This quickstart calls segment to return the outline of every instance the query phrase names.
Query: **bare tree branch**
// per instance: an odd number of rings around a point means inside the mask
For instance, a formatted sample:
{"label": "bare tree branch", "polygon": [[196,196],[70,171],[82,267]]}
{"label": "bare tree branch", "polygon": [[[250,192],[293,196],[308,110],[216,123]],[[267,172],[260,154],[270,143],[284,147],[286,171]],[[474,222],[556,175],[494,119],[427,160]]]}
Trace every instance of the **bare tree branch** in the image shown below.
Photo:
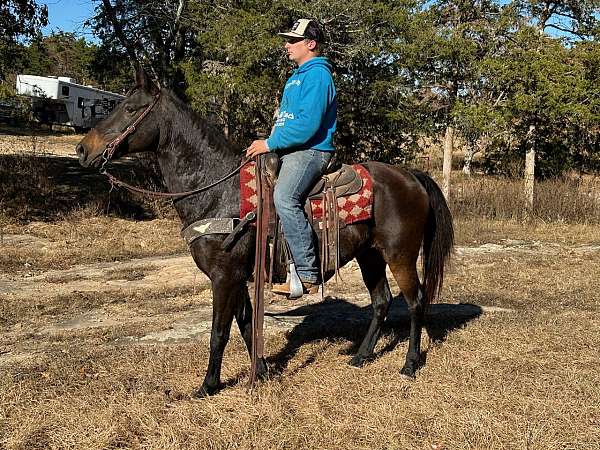
{"label": "bare tree branch", "polygon": [[133,46],[127,41],[122,27],[116,16],[115,10],[109,0],[102,0],[109,20],[111,23],[115,32],[115,34],[125,49],[130,59],[131,64],[135,68],[137,64],[139,67],[140,63]]}

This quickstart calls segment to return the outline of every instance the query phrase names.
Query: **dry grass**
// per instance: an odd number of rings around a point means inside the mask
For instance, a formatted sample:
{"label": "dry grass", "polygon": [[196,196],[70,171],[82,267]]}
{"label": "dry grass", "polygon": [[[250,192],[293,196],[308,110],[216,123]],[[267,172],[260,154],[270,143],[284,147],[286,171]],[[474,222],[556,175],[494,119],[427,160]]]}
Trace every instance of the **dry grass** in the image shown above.
{"label": "dry grass", "polygon": [[[168,255],[186,252],[187,249],[179,234],[180,228],[178,221],[171,219],[158,219],[140,222],[106,217],[88,217],[84,214],[77,214],[64,220],[51,223],[34,222],[24,226],[16,224],[4,225],[3,232],[7,235],[4,241],[0,240],[2,249],[0,253],[0,272],[5,271],[34,274],[44,270],[70,267],[77,264],[105,261],[111,261],[152,256]],[[8,234],[24,235],[27,239],[19,241]]]}
{"label": "dry grass", "polygon": [[[12,130],[0,129],[0,227],[7,223],[25,224],[32,221],[53,221],[75,215],[107,215],[126,218],[144,219],[174,217],[169,201],[130,194],[126,191],[112,191],[106,179],[95,168],[83,169],[75,157],[75,146],[82,135],[35,133],[30,130],[25,134]],[[138,158],[124,159],[111,164],[110,169],[117,177],[152,190],[165,190],[154,159],[147,155],[140,154]]]}
{"label": "dry grass", "polygon": [[[390,320],[377,348],[377,359],[360,370],[346,364],[366,330],[365,320],[311,317],[286,332],[269,327],[266,346],[274,376],[250,394],[246,390],[249,363],[245,348],[236,330],[226,351],[222,377],[227,387],[219,395],[197,402],[188,400],[187,394],[201,383],[208,360],[208,338],[159,344],[137,339],[170,328],[177,322],[210,308],[210,290],[189,285],[133,291],[81,292],[66,296],[41,291],[38,295],[0,295],[0,448],[4,450],[60,448],[83,449],[248,449],[478,449],[501,448],[546,449],[600,449],[599,383],[600,233],[593,219],[570,225],[569,204],[555,203],[565,220],[550,222],[542,216],[525,225],[513,207],[504,209],[503,202],[513,198],[509,181],[496,179],[486,184],[474,178],[457,182],[465,201],[453,205],[459,249],[446,279],[442,302],[511,308],[508,312],[485,313],[473,320],[435,319],[429,327],[445,331],[446,339],[433,345],[425,337],[426,361],[414,382],[398,376],[407,348],[407,320]],[[52,269],[106,261],[186,252],[178,235],[179,223],[170,216],[135,222],[112,210],[109,217],[99,191],[87,197],[77,192],[78,203],[63,199],[48,217],[1,196],[0,280],[5,283]],[[341,288],[341,295],[350,301],[365,293],[357,271]],[[114,269],[107,278],[137,280],[155,268],[150,263],[135,270]],[[98,313],[107,322],[82,326],[81,321]],[[60,183],[47,182],[48,193],[61,198]],[[74,279],[58,275],[49,282],[68,283]],[[124,200],[123,209],[133,207]]]}
{"label": "dry grass", "polygon": [[[199,299],[186,292],[153,296],[95,296],[91,305],[73,298],[76,308],[71,310],[62,299],[32,299],[30,303],[45,303],[64,318],[91,308],[130,314],[129,324],[56,332],[38,331],[49,318],[34,308],[21,310],[22,319],[31,323],[19,330],[3,327],[6,334],[17,338],[19,348],[31,355],[0,367],[0,445],[7,449],[66,448],[148,448],[155,449],[224,448],[429,449],[496,448],[591,449],[600,447],[600,422],[597,406],[600,401],[600,376],[597,370],[600,342],[598,313],[600,309],[600,263],[597,250],[587,250],[578,243],[543,244],[536,253],[459,253],[449,274],[443,301],[514,308],[514,312],[486,314],[449,333],[445,341],[428,349],[426,363],[413,383],[398,376],[407,347],[405,320],[389,324],[377,349],[381,356],[361,370],[347,366],[348,354],[363,335],[367,323],[339,322],[325,331],[301,325],[288,334],[271,330],[266,347],[272,367],[283,367],[271,380],[260,385],[253,395],[245,391],[249,358],[236,331],[227,350],[223,368],[223,378],[228,387],[218,396],[197,402],[187,401],[186,394],[201,383],[208,356],[208,341],[145,345],[141,343],[118,344],[129,336],[139,336],[168,326],[168,317],[197,307]],[[522,235],[505,234],[514,224],[495,230],[506,239],[521,239],[532,232],[523,227]],[[554,236],[577,234],[565,224]],[[401,342],[390,351],[384,349],[397,340]],[[364,290],[355,279],[357,293]]]}
{"label": "dry grass", "polygon": [[75,156],[75,146],[80,142],[84,135],[67,132],[61,133],[54,131],[17,127],[11,127],[0,123],[0,154],[22,154],[26,152],[30,154],[43,155]]}
{"label": "dry grass", "polygon": [[[528,218],[543,222],[586,224],[600,224],[600,180],[595,177],[578,177],[541,181],[536,184],[534,206],[534,211],[528,216],[525,210],[524,184],[522,180],[499,177],[475,175],[470,177],[457,173],[453,175],[451,191],[451,208],[455,215],[461,217],[496,219],[521,220]],[[435,173],[436,179],[441,180],[441,176]]]}
{"label": "dry grass", "polygon": [[548,223],[538,220],[525,222],[514,220],[496,220],[484,218],[468,217],[459,216],[454,219],[456,238],[458,245],[476,245],[484,243],[497,243],[501,244],[509,239],[518,240],[534,241],[548,243],[556,243],[568,245],[583,244],[600,244],[600,226],[593,224],[569,224],[552,222]]}

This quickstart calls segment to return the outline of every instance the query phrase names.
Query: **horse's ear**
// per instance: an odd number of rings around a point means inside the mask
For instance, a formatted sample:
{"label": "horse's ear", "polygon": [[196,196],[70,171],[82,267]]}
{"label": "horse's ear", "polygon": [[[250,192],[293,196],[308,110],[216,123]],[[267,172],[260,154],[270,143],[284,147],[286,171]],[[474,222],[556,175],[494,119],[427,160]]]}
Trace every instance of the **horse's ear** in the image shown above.
{"label": "horse's ear", "polygon": [[160,90],[159,84],[151,79],[141,65],[136,65],[136,85],[142,89],[149,92],[153,95],[156,95]]}
{"label": "horse's ear", "polygon": [[141,88],[143,89],[147,89],[149,83],[149,79],[145,71],[141,65],[136,64],[135,69],[135,76],[136,86]]}

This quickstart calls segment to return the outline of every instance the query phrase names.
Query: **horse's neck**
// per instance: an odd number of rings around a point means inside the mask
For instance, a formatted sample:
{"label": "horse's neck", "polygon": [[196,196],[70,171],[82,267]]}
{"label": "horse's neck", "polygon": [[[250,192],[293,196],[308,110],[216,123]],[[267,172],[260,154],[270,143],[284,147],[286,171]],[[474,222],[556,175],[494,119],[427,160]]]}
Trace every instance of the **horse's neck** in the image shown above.
{"label": "horse's neck", "polygon": [[[183,192],[193,190],[212,183],[235,169],[240,162],[241,158],[223,136],[214,136],[215,132],[203,121],[194,116],[188,108],[173,102],[164,102],[161,112],[166,119],[161,125],[161,136],[159,145],[158,158],[164,180],[170,192]],[[196,194],[175,202],[175,207],[185,226],[200,218],[218,217],[236,217],[239,213],[239,176],[235,176],[202,193]]]}

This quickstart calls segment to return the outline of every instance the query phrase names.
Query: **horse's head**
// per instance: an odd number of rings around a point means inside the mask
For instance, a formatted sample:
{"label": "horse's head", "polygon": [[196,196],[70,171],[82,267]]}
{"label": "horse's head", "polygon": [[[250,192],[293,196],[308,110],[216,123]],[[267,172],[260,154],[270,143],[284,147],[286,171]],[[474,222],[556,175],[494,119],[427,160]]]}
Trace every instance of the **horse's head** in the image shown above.
{"label": "horse's head", "polygon": [[[102,165],[104,158],[119,157],[130,153],[154,150],[157,146],[159,135],[159,121],[156,103],[161,89],[153,83],[142,69],[138,69],[136,75],[136,85],[125,99],[113,111],[108,117],[97,124],[80,142],[76,148],[80,164],[85,167]],[[135,124],[135,132],[127,129]],[[112,144],[114,152],[108,146]]]}

